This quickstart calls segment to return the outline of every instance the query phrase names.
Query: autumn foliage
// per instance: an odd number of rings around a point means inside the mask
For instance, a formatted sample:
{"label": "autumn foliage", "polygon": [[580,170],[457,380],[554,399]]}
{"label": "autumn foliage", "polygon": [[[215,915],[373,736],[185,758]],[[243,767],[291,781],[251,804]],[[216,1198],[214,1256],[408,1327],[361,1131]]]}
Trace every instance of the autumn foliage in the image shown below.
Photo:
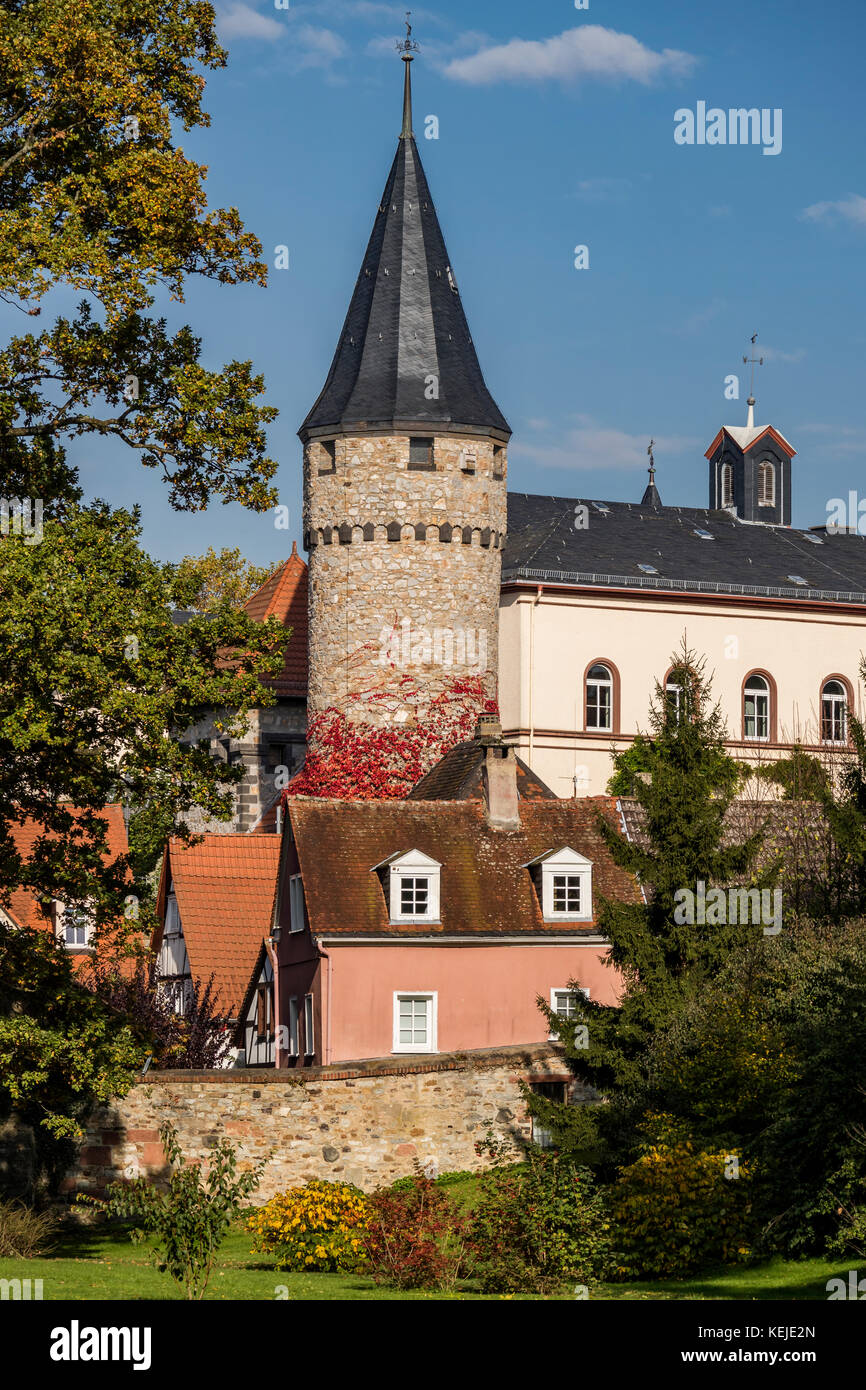
{"label": "autumn foliage", "polygon": [[312,717],[308,729],[309,750],[303,767],[287,788],[287,794],[357,800],[405,798],[416,783],[450,748],[472,736],[478,714],[496,712],[496,702],[485,699],[481,679],[476,676],[456,679],[432,698],[412,675],[404,674],[385,692],[350,697],[351,715],[331,707]]}

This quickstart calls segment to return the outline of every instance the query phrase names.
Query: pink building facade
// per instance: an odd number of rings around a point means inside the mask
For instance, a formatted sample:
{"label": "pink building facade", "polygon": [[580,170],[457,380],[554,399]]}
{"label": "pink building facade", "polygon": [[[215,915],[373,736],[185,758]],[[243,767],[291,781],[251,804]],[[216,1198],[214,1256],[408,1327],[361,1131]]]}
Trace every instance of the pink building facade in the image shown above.
{"label": "pink building facade", "polygon": [[597,904],[600,896],[639,901],[638,885],[609,858],[597,817],[614,813],[610,798],[522,801],[516,791],[514,754],[500,743],[486,752],[495,763],[481,799],[456,801],[340,802],[309,798],[288,798],[274,915],[276,945],[275,1014],[281,1026],[277,1065],[296,1067],[544,1042],[551,1028],[538,999],[560,1014],[574,1015],[576,989],[603,1005],[617,1002],[620,978],[607,964],[607,944],[598,927]]}

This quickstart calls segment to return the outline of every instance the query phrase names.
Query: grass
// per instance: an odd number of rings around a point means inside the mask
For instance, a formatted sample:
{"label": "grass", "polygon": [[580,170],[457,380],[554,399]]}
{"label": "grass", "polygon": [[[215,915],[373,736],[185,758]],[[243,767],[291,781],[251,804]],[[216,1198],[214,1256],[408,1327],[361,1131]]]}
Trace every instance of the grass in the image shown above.
{"label": "grass", "polygon": [[[53,1253],[33,1260],[0,1259],[0,1279],[42,1279],[44,1300],[182,1300],[182,1294],[167,1275],[161,1275],[149,1261],[147,1247],[134,1245],[123,1231],[90,1229],[62,1234]],[[371,1279],[362,1275],[285,1273],[268,1266],[260,1255],[250,1254],[250,1235],[237,1230],[226,1238],[205,1296],[207,1300],[275,1300],[278,1285],[286,1288],[290,1301],[398,1300],[443,1301],[485,1299],[465,1281],[452,1293],[421,1291],[402,1292],[376,1287]],[[778,1259],[758,1266],[724,1269],[683,1280],[639,1281],[628,1284],[599,1285],[591,1290],[592,1300],[827,1300],[826,1281],[835,1276],[846,1278],[850,1262],[816,1259],[799,1262]],[[572,1290],[563,1290],[553,1301],[573,1299]],[[488,1301],[500,1301],[498,1296],[487,1296]]]}

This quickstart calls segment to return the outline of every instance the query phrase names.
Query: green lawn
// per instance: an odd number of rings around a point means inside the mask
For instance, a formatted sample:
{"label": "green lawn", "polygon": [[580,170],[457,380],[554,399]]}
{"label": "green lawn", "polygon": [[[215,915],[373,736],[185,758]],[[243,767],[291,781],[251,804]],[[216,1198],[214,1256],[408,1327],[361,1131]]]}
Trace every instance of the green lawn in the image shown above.
{"label": "green lawn", "polygon": [[[178,1299],[182,1297],[168,1276],[160,1275],[149,1262],[145,1247],[133,1245],[123,1232],[91,1230],[63,1236],[51,1256],[28,1260],[0,1259],[0,1278],[42,1279],[45,1300],[101,1300]],[[239,1231],[227,1237],[205,1298],[216,1300],[274,1300],[278,1285],[286,1286],[290,1301],[411,1299],[421,1300],[482,1299],[469,1284],[462,1284],[452,1295],[420,1291],[403,1293],[376,1287],[370,1279],[360,1275],[282,1273],[266,1267],[261,1256],[250,1254],[250,1235]],[[591,1290],[591,1298],[621,1300],[782,1299],[826,1301],[826,1281],[835,1274],[846,1278],[849,1262],[818,1260],[798,1262],[778,1260],[760,1266],[722,1270],[683,1281],[649,1281],[599,1286]],[[573,1298],[568,1289],[557,1298]]]}

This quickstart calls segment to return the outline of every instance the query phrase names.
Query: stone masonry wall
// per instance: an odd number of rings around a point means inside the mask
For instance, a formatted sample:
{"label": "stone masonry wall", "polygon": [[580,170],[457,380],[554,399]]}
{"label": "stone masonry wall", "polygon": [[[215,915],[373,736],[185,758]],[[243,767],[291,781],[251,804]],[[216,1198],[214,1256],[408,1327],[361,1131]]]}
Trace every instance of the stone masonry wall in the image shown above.
{"label": "stone masonry wall", "polygon": [[[222,1137],[239,1148],[239,1166],[243,1170],[271,1154],[255,1202],[265,1202],[275,1193],[315,1178],[348,1181],[368,1190],[412,1172],[414,1159],[440,1172],[483,1168],[473,1146],[490,1129],[511,1141],[517,1154],[532,1129],[517,1081],[569,1078],[560,1047],[550,1043],[448,1055],[396,1065],[392,1060],[310,1070],[302,1074],[287,1071],[171,1072],[142,1080],[123,1100],[94,1114],[77,1166],[64,1181],[64,1191],[100,1193],[111,1180],[158,1175],[166,1171],[158,1129],[164,1119],[173,1122],[186,1155],[203,1160]],[[586,1092],[569,1080],[571,1100],[586,1099]]]}
{"label": "stone masonry wall", "polygon": [[408,673],[431,697],[465,676],[480,676],[486,698],[496,697],[498,658],[498,612],[502,549],[506,528],[506,451],[484,437],[434,436],[434,471],[410,469],[408,435],[335,439],[333,465],[322,444],[313,440],[304,451],[304,531],[309,550],[310,616],[310,714],[334,705],[354,717],[380,723],[400,715],[399,703],[366,702],[363,697],[396,691],[400,676]]}

